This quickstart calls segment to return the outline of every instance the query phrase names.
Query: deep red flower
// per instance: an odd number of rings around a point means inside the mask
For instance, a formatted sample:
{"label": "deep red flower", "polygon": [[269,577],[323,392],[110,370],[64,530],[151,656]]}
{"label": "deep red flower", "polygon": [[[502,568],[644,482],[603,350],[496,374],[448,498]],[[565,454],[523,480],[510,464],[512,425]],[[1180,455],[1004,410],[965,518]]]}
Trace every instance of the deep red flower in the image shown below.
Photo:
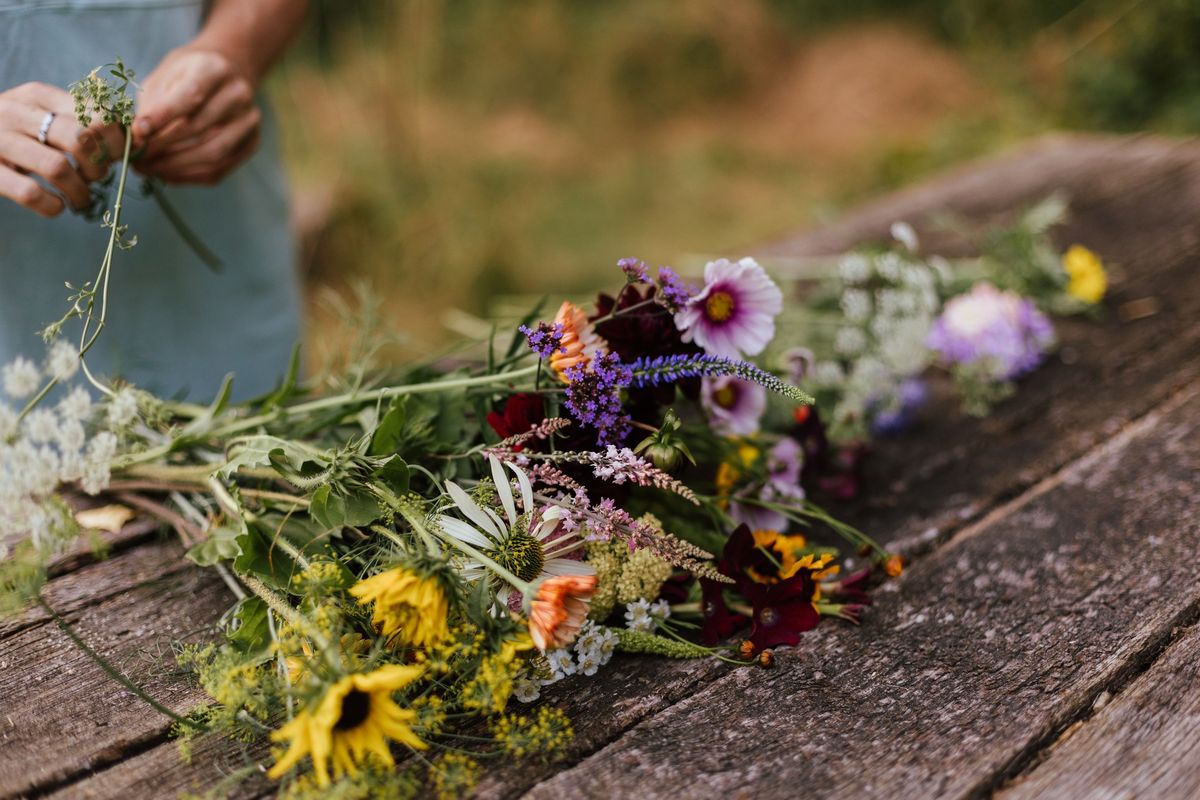
{"label": "deep red flower", "polygon": [[725,600],[724,592],[730,585],[707,578],[699,578],[701,590],[702,633],[705,644],[712,646],[746,626],[750,621],[746,615],[730,610]]}
{"label": "deep red flower", "polygon": [[758,648],[764,648],[798,644],[801,634],[816,627],[820,620],[820,615],[813,602],[816,590],[816,585],[809,570],[801,570],[785,582],[770,585],[748,584],[743,592],[753,609],[753,625],[749,639]]}
{"label": "deep red flower", "polygon": [[[487,422],[501,439],[525,433],[545,419],[543,401],[540,395],[529,393],[517,393],[508,397],[501,413],[492,410],[487,416]],[[518,451],[522,448],[518,446],[513,449]]]}
{"label": "deep red flower", "polygon": [[871,600],[867,593],[867,589],[872,571],[868,566],[838,581],[822,582],[822,592],[834,597],[852,603],[863,605],[869,605]]}

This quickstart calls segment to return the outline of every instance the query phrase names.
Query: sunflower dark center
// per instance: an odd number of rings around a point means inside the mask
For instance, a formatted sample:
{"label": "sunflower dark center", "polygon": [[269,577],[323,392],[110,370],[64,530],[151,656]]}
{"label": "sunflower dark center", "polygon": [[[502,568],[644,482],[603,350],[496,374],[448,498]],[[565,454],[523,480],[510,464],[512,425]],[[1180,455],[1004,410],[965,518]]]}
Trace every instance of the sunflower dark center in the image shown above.
{"label": "sunflower dark center", "polygon": [[371,706],[370,695],[357,689],[353,689],[343,698],[340,716],[335,724],[333,729],[344,731],[354,729],[363,723],[369,715]]}
{"label": "sunflower dark center", "polygon": [[526,531],[516,530],[508,538],[498,552],[497,562],[523,581],[529,582],[537,578],[541,573],[545,565],[545,556],[541,543]]}
{"label": "sunflower dark center", "polygon": [[733,315],[735,304],[734,298],[729,292],[717,291],[711,294],[706,301],[705,306],[706,315],[709,320],[715,322],[725,322]]}

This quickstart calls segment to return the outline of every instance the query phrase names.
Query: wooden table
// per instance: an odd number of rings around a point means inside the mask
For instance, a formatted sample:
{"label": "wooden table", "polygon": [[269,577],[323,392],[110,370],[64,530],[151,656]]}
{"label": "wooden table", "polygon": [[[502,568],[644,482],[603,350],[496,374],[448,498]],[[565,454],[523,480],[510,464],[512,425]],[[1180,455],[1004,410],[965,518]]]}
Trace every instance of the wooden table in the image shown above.
{"label": "wooden table", "polygon": [[[1057,137],[868,205],[836,224],[761,248],[763,254],[810,256],[839,252],[865,239],[882,239],[894,219],[915,224],[928,250],[953,254],[969,249],[967,242],[932,229],[930,217],[949,210],[978,225],[994,221],[1056,189],[1071,195],[1072,219],[1058,234],[1059,244],[1083,242],[1103,255],[1115,273],[1105,321],[1060,321],[1061,348],[1050,364],[1025,381],[1017,397],[983,422],[964,418],[941,396],[919,429],[881,444],[870,463],[867,499],[837,511],[914,558],[904,577],[883,587],[861,628],[825,623],[794,649],[779,652],[777,669],[730,668],[718,662],[619,657],[597,678],[562,682],[546,692],[574,718],[577,739],[566,762],[494,770],[478,789],[483,797],[1002,797],[1200,797],[1200,411],[1200,143],[1140,138]],[[208,787],[246,761],[238,747],[206,743],[184,764],[169,737],[168,723],[109,679],[36,609],[0,625],[0,797],[167,797]],[[174,673],[166,642],[203,630],[232,602],[219,579],[181,562],[179,545],[142,524],[120,534],[111,557],[99,563],[78,555],[59,566],[44,595],[96,648],[129,672],[161,702],[180,712],[204,700],[201,692]],[[247,785],[238,797],[271,792],[264,779]]]}

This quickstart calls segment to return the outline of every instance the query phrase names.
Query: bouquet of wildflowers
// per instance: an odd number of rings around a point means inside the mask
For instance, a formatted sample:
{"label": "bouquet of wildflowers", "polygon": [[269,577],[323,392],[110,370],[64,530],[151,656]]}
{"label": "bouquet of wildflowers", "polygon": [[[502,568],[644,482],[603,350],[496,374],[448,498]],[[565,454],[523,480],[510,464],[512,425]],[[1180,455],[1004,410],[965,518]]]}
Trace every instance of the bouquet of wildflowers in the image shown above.
{"label": "bouquet of wildflowers", "polygon": [[[67,315],[48,329],[44,360],[19,359],[3,368],[0,436],[0,603],[11,610],[40,599],[47,565],[87,530],[117,528],[137,511],[176,529],[192,562],[218,572],[237,598],[217,643],[180,645],[177,657],[213,699],[174,720],[183,743],[211,734],[264,743],[258,755],[285,797],[324,797],[333,784],[402,797],[428,791],[454,797],[470,789],[489,757],[553,759],[571,739],[571,721],[548,704],[527,708],[549,683],[595,676],[617,651],[672,657],[712,657],[770,666],[772,648],[794,644],[825,617],[858,622],[875,574],[899,575],[901,560],[814,504],[809,494],[828,476],[831,442],[842,446],[899,426],[921,398],[920,376],[935,361],[961,368],[980,383],[1005,383],[1035,365],[1052,341],[1048,321],[1030,300],[1003,286],[1004,269],[990,269],[990,281],[955,295],[950,265],[919,257],[911,229],[897,228],[898,246],[849,255],[811,306],[836,316],[832,341],[796,342],[804,330],[779,331],[785,293],[754,259],[711,261],[695,282],[631,258],[619,261],[620,288],[586,306],[564,301],[551,313],[536,308],[510,335],[481,342],[470,358],[371,372],[358,364],[321,387],[298,380],[296,363],[274,393],[232,405],[228,381],[206,407],[168,401],[91,373],[86,359],[107,314],[115,250],[130,244],[119,219],[127,153],[114,206],[104,220],[112,236],[95,283],[74,291]],[[79,90],[83,102],[117,104],[120,95],[94,74]],[[863,568],[845,575],[839,545],[849,545]],[[111,502],[91,509],[78,498],[101,493]],[[808,391],[832,414],[827,431]],[[63,336],[73,323],[83,329],[77,346]],[[164,713],[171,713],[130,683],[132,691]],[[1064,278],[1046,296],[1063,296]]]}

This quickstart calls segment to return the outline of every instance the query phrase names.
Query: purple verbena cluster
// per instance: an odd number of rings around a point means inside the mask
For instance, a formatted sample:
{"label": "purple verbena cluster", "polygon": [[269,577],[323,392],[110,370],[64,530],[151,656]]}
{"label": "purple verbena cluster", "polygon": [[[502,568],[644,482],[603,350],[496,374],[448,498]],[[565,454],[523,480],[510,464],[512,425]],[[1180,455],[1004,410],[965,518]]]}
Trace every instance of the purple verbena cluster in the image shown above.
{"label": "purple verbena cluster", "polygon": [[597,442],[602,445],[615,444],[623,440],[630,430],[631,422],[629,416],[624,413],[620,395],[621,390],[629,386],[633,378],[633,374],[629,367],[623,364],[617,354],[609,352],[598,355],[586,364],[582,363],[568,368],[565,373],[568,383],[566,391],[565,405],[577,421],[598,430]]}
{"label": "purple verbena cluster", "polygon": [[625,274],[629,282],[637,282],[646,283],[650,282],[650,278],[647,266],[643,261],[635,258],[624,258],[617,262],[618,266]]}
{"label": "purple verbena cluster", "polygon": [[519,326],[519,331],[524,334],[530,348],[543,360],[548,359],[556,352],[566,353],[566,349],[561,342],[565,331],[562,323],[556,323],[538,322],[536,328],[532,329],[525,325]]}
{"label": "purple verbena cluster", "polygon": [[692,288],[685,284],[675,271],[669,267],[661,267],[658,271],[658,281],[659,291],[657,300],[672,313],[676,313],[686,306],[694,294]]}
{"label": "purple verbena cluster", "polygon": [[783,381],[773,374],[745,361],[702,354],[684,354],[637,359],[628,366],[632,373],[631,388],[641,388],[674,382],[686,378],[706,376],[729,376],[753,383],[780,394],[798,403],[808,404],[813,400],[799,389]]}

